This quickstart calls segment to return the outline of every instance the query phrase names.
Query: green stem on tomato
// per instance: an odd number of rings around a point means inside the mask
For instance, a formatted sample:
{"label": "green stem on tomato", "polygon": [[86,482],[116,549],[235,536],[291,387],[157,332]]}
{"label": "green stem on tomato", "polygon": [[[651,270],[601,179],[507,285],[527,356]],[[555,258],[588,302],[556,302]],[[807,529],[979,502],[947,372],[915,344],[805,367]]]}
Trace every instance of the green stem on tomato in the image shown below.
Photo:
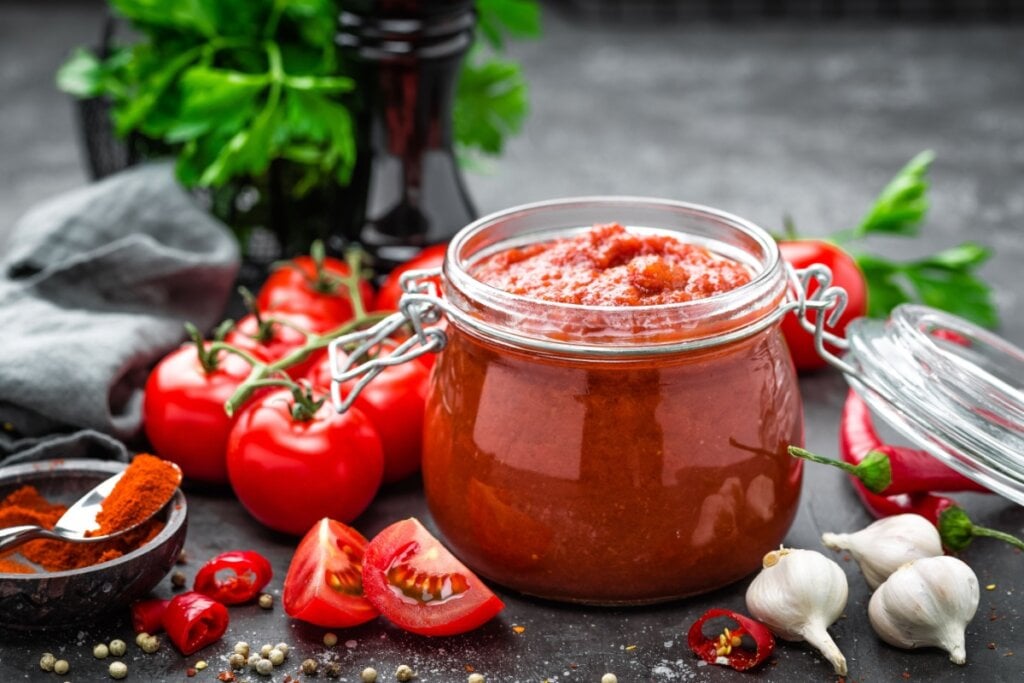
{"label": "green stem on tomato", "polygon": [[210,342],[209,349],[217,352],[222,351],[236,355],[240,357],[252,366],[260,365],[264,365],[264,363],[248,352],[218,339],[217,341]]}
{"label": "green stem on tomato", "polygon": [[349,268],[349,273],[345,277],[341,278],[341,285],[345,287],[348,293],[349,298],[352,303],[354,317],[358,319],[367,315],[366,306],[363,300],[360,286],[360,274],[362,267],[362,252],[357,248],[349,248],[345,254],[345,260]]}
{"label": "green stem on tomato", "polygon": [[1008,533],[976,525],[972,522],[964,509],[958,506],[951,506],[940,513],[937,525],[943,545],[952,551],[959,551],[965,549],[975,537],[988,537],[1003,541],[1019,549],[1024,551],[1024,541]]}
{"label": "green stem on tomato", "polygon": [[799,447],[788,446],[789,455],[810,461],[835,467],[859,479],[870,492],[877,493],[882,493],[892,484],[892,476],[890,458],[885,454],[876,450],[870,451],[858,464],[854,464],[818,455]]}
{"label": "green stem on tomato", "polygon": [[[290,367],[306,360],[311,353],[326,347],[336,338],[361,328],[371,326],[391,315],[388,311],[359,316],[333,330],[320,335],[311,334],[307,338],[305,344],[279,359],[271,363],[254,362],[252,371],[225,403],[225,411],[230,417],[249,399],[254,391],[259,388],[259,383],[268,379]],[[224,344],[225,350],[232,350],[228,345]]]}
{"label": "green stem on tomato", "polygon": [[216,371],[219,365],[216,350],[212,346],[208,347],[199,329],[192,322],[186,322],[184,325],[190,339],[196,346],[197,358],[204,373],[210,374]]}

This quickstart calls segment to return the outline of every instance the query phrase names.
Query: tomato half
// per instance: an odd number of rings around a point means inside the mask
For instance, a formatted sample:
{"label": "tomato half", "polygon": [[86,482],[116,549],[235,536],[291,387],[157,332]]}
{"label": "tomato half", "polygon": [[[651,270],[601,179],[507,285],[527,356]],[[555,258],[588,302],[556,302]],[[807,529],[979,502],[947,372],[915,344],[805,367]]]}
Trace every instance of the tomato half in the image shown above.
{"label": "tomato half", "polygon": [[[398,481],[419,471],[421,463],[425,403],[430,377],[430,371],[421,363],[411,361],[385,368],[363,388],[353,405],[367,416],[377,429],[384,450],[384,467],[383,482],[388,483]],[[331,371],[329,359],[325,354],[315,364],[307,377],[314,387],[326,392],[330,391]],[[386,358],[394,348],[395,344],[387,344],[380,355]],[[343,391],[349,391],[356,385],[356,379],[343,384]]]}
{"label": "tomato half", "polygon": [[284,609],[289,616],[318,626],[339,628],[359,625],[375,618],[379,613],[363,596],[362,567],[367,541],[359,532],[335,520],[323,518],[312,527],[299,543],[288,569],[284,584],[283,597]]}
{"label": "tomato half", "polygon": [[171,353],[158,363],[148,377],[144,393],[143,408],[144,430],[156,454],[177,464],[187,478],[213,483],[226,483],[228,479],[225,456],[228,437],[233,421],[225,412],[223,405],[250,373],[251,366],[239,356],[225,352],[217,354],[217,367],[207,373],[199,361],[196,344],[186,344]]}
{"label": "tomato half", "polygon": [[[412,270],[435,268],[442,265],[447,248],[447,244],[439,244],[425,248],[410,260],[394,269],[384,280],[375,300],[375,309],[380,310],[397,310],[402,291],[400,280],[402,273]],[[431,278],[440,288],[440,277]]]}
{"label": "tomato half", "polygon": [[293,399],[288,389],[259,398],[239,415],[228,439],[227,462],[230,482],[241,503],[257,520],[271,528],[296,535],[304,533],[320,518],[329,517],[349,522],[370,504],[380,485],[383,469],[383,456],[379,437],[371,422],[356,408],[338,414],[330,403],[323,403],[309,419],[301,420],[292,416]]}
{"label": "tomato half", "polygon": [[[828,266],[832,273],[832,284],[843,288],[848,294],[847,304],[837,326],[827,330],[839,336],[844,336],[846,325],[855,318],[865,316],[867,301],[867,286],[863,275],[852,256],[837,246],[820,240],[780,241],[779,246],[783,256],[794,268],[800,269],[816,264]],[[782,330],[797,370],[815,370],[823,367],[828,363],[816,352],[813,336],[801,327],[795,315],[789,313],[782,321]],[[817,290],[817,286],[812,284],[810,294]],[[817,313],[811,312],[810,318],[813,322]]]}
{"label": "tomato half", "polygon": [[[324,321],[327,329],[332,329],[354,318],[354,309],[347,289],[338,282],[338,278],[348,276],[351,270],[344,261],[329,257],[324,258],[319,272],[315,260],[310,256],[300,256],[274,270],[259,291],[257,303],[261,311],[288,311],[302,313]],[[369,308],[373,298],[373,290],[370,284],[360,279],[359,288],[365,307]]]}
{"label": "tomato half", "polygon": [[467,632],[484,624],[504,608],[503,602],[413,517],[391,525],[374,537],[365,551],[363,569],[363,585],[366,598],[387,618],[405,630],[427,636],[446,636]]}

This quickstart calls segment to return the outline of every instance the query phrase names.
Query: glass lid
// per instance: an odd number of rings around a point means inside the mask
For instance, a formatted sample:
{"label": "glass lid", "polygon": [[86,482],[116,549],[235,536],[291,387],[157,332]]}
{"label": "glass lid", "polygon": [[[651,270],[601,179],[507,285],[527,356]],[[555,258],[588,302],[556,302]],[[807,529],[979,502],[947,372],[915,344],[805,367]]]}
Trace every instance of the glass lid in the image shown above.
{"label": "glass lid", "polygon": [[1007,341],[959,317],[925,306],[904,304],[896,308],[887,321],[863,318],[852,321],[846,331],[847,350],[839,364],[851,385],[868,405],[905,436],[946,464],[994,492],[1024,506],[1024,351]]}

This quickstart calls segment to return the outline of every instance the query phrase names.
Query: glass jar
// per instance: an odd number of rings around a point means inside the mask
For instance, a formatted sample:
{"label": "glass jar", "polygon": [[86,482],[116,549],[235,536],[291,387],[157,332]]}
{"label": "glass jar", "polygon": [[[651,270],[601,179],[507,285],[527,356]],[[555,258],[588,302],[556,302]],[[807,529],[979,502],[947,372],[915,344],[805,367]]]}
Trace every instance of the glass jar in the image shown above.
{"label": "glass jar", "polygon": [[[584,197],[519,207],[483,218],[464,229],[452,240],[442,274],[448,343],[438,358],[426,411],[423,476],[428,506],[446,542],[476,573],[518,591],[550,599],[597,604],[634,604],[656,602],[709,591],[733,582],[759,568],[762,556],[781,542],[797,512],[802,464],[787,454],[787,445],[803,443],[802,408],[795,373],[778,324],[789,280],[775,242],[765,231],[742,219],[704,207],[662,200]],[[747,285],[703,300],[652,306],[587,306],[531,300],[480,283],[470,274],[477,260],[498,251],[566,236],[614,220],[637,232],[667,233],[749,266],[753,276]]]}

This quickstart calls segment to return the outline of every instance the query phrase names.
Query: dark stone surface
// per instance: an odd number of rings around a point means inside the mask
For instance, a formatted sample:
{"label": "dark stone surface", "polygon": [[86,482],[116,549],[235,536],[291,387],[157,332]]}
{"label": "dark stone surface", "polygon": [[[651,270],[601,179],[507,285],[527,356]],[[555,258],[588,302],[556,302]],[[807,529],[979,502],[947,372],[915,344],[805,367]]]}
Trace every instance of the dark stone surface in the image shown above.
{"label": "dark stone surface", "polygon": [[[1019,267],[1024,258],[1020,227],[1024,214],[1024,29],[993,26],[726,25],[580,26],[549,15],[543,41],[518,47],[533,89],[534,112],[527,131],[487,175],[470,175],[471,188],[483,211],[560,195],[616,193],[666,196],[715,205],[776,229],[787,211],[807,233],[818,234],[853,225],[884,181],[913,154],[927,146],[937,151],[928,239],[875,244],[892,255],[909,257],[972,238],[997,250],[984,273],[997,288],[1005,337],[1024,345]],[[279,682],[307,656],[337,658],[349,682],[370,664],[388,681],[399,663],[412,664],[423,681],[462,681],[468,664],[494,681],[596,681],[608,670],[624,681],[740,680],[745,675],[697,665],[685,646],[684,630],[705,608],[715,605],[742,609],[746,581],[711,595],[659,607],[631,609],[589,609],[544,603],[504,594],[509,609],[476,634],[432,641],[402,633],[380,621],[339,634],[340,642],[328,655],[320,642],[323,631],[288,621],[278,603],[270,613],[255,606],[232,608],[232,625],[223,642],[184,659],[167,647],[148,657],[129,644],[130,680],[185,680],[185,668],[203,658],[212,664],[194,680],[213,680],[237,639],[257,645],[285,640],[294,646],[289,665],[274,676]],[[53,71],[71,46],[92,41],[99,29],[101,5],[23,2],[0,6],[0,234],[33,201],[83,182],[69,103],[51,87]],[[957,668],[939,651],[902,652],[879,642],[865,617],[869,592],[853,563],[839,561],[850,577],[849,609],[832,631],[848,659],[853,681],[1018,681],[1024,679],[1023,556],[992,542],[980,541],[963,554],[984,586],[977,616],[967,631],[968,664]],[[203,559],[228,548],[256,548],[272,559],[276,575],[271,587],[277,597],[295,540],[270,533],[253,521],[227,493],[190,491],[189,579]],[[92,659],[92,644],[118,636],[130,641],[130,627],[122,614],[85,628],[0,642],[0,680],[64,680],[38,670],[38,655],[47,650],[70,659],[70,681],[103,681],[109,661]],[[802,506],[786,544],[818,549],[821,531],[858,529],[869,521],[841,474],[809,467]],[[846,389],[840,376],[827,372],[802,379],[809,448],[827,452],[835,450],[838,413]],[[764,680],[835,680],[824,660],[801,644],[779,644],[775,664],[752,676]],[[427,516],[416,484],[385,491],[356,525],[368,536],[405,515]],[[1024,533],[1024,509],[998,499],[958,495],[979,523]],[[165,580],[158,593],[172,594]]]}

